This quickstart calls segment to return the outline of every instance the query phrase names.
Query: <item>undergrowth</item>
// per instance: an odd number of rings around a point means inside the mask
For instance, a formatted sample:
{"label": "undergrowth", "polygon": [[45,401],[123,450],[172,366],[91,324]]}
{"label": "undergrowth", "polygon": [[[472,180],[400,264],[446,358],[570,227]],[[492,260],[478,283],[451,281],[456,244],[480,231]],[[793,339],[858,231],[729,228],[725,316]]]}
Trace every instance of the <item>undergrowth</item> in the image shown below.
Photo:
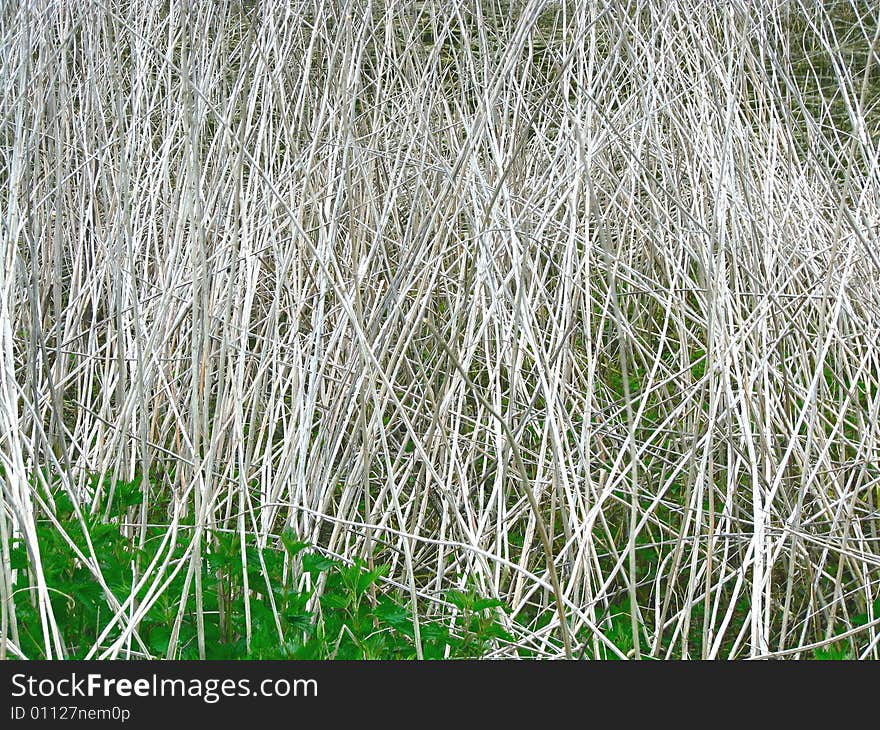
{"label": "undergrowth", "polygon": [[[204,646],[200,649],[197,637],[199,620],[190,589],[188,606],[180,606],[187,592],[187,570],[179,570],[141,620],[128,645],[128,656],[191,659],[408,659],[416,657],[415,627],[407,596],[400,589],[381,584],[389,569],[383,564],[370,569],[364,561],[330,558],[287,530],[276,543],[259,548],[252,533],[215,532],[205,539],[206,548],[200,568]],[[65,533],[84,555],[89,552],[86,534],[94,547],[98,566],[91,567],[78,557],[50,519],[39,520],[37,530],[42,570],[51,589],[51,602],[69,659],[85,658],[111,614],[106,591],[120,598],[138,593],[133,589],[139,572],[158,555],[166,527],[148,527],[140,538],[124,527],[127,513],[142,502],[141,478],[117,482],[93,508],[80,529],[69,494],[58,488],[51,493],[54,519],[69,528]],[[436,601],[431,617],[420,620],[419,639],[424,659],[479,658],[496,640],[511,641],[497,615],[506,608],[502,601],[479,596],[475,591],[448,591]],[[43,657],[40,614],[33,602],[16,602],[20,647],[28,659]],[[23,540],[16,540],[10,550],[10,568],[15,571],[14,589],[28,592],[31,564]],[[182,537],[165,558],[171,568],[188,563],[188,541]],[[108,644],[117,638],[118,630],[105,637]],[[169,651],[173,632],[177,632],[176,647]],[[106,588],[95,578],[98,571]]]}

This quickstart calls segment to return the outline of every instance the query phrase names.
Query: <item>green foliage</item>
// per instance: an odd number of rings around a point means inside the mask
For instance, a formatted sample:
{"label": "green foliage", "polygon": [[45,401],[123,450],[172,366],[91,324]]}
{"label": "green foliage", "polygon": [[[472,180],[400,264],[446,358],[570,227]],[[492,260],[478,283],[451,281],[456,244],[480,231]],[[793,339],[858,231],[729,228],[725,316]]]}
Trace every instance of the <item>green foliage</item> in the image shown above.
{"label": "green foliage", "polygon": [[[856,659],[856,655],[851,643],[847,641],[838,641],[813,649],[813,658],[817,660],[845,661]],[[872,620],[880,619],[880,599],[876,599],[871,606],[873,617],[865,612],[855,614],[850,617],[850,622],[853,627],[865,626]],[[836,631],[843,634],[849,627],[842,622],[837,622]]]}
{"label": "green foliage", "polygon": [[[214,526],[198,545],[204,655],[207,659],[409,659],[417,657],[417,636],[410,595],[386,581],[389,567],[360,560],[341,561],[300,539],[290,528],[279,533],[277,542],[261,547],[252,534]],[[116,605],[126,600],[153,560],[167,564],[170,582],[139,623],[131,644],[133,655],[199,659],[199,628],[193,580],[186,581],[193,557],[191,529],[182,527],[176,543],[165,542],[167,528],[156,519],[168,508],[153,497],[156,485],[149,480],[109,481],[93,479],[90,487],[97,492],[92,504],[81,496],[78,510],[67,492],[57,485],[45,495],[53,513],[38,518],[36,527],[40,561],[67,657],[84,658],[112,616]],[[419,600],[418,642],[426,659],[481,658],[500,645],[514,641],[500,619],[511,610],[499,599],[484,596],[471,584],[444,593],[441,601]],[[10,567],[15,573],[15,608],[21,649],[30,658],[44,657],[43,630],[31,572],[33,559],[19,537],[10,543]],[[628,599],[612,603],[597,622],[603,633],[625,656],[633,651],[632,620]],[[666,632],[660,639],[660,655],[701,655],[704,601],[693,604],[687,642]],[[638,539],[637,571],[645,579],[639,590],[639,602],[646,601],[658,559],[655,539],[645,530]],[[576,638],[585,658],[616,659],[616,653],[583,630]],[[739,600],[719,656],[726,656],[749,613],[748,601]],[[837,642],[812,651],[817,660],[842,660],[855,658],[850,642]],[[148,496],[152,518],[143,533],[132,531],[124,518]],[[839,631],[866,624],[880,616],[879,599],[838,626]],[[514,618],[538,629],[552,619],[552,611],[531,612],[526,608]],[[106,647],[121,635],[118,626],[101,643]],[[535,656],[529,648],[518,649],[521,657]],[[77,557],[71,542],[87,560]]]}
{"label": "green foliage", "polygon": [[[625,656],[634,648],[629,602],[625,600],[619,604],[611,606],[604,618],[600,621],[600,625],[604,630],[604,634]],[[584,652],[585,657],[592,659],[616,660],[620,658],[605,644],[600,644],[597,656],[593,654],[592,648],[589,643],[584,642],[585,647]]]}
{"label": "green foliage", "polygon": [[[246,533],[243,547],[239,532],[215,530],[202,541],[200,566],[205,659],[407,659],[417,657],[416,632],[408,593],[379,586],[389,569],[384,565],[370,566],[360,559],[347,562],[329,557],[301,540],[289,529],[280,534],[280,546],[259,548],[253,535]],[[85,556],[90,555],[87,536],[95,548],[97,568],[117,602],[129,597],[137,577],[162,548],[159,558],[180,569],[140,623],[136,633],[151,656],[168,657],[176,620],[181,619],[173,657],[192,659],[200,657],[193,583],[185,590],[191,555],[188,536],[171,546],[162,549],[165,527],[148,527],[141,548],[137,535],[128,535],[120,517],[143,500],[140,478],[129,482],[103,483],[101,502],[85,518],[85,529],[79,529],[72,500],[60,488],[53,490],[54,516]],[[43,518],[37,524],[40,560],[50,592],[53,609],[69,658],[83,658],[113,615],[111,597],[104,592],[91,567],[76,558],[69,544],[49,518]],[[494,641],[511,639],[498,620],[503,603],[469,592],[449,591],[444,609],[419,607],[419,636],[425,659],[477,658],[491,648]],[[11,566],[15,571],[16,607],[22,649],[31,659],[44,656],[41,620],[31,589],[30,560],[22,540],[15,540],[11,547]],[[106,637],[105,646],[120,636],[118,627]],[[137,638],[131,642],[133,651],[140,651]]]}
{"label": "green foliage", "polygon": [[851,650],[848,646],[839,647],[833,644],[824,647],[813,649],[814,660],[850,660],[854,659]]}

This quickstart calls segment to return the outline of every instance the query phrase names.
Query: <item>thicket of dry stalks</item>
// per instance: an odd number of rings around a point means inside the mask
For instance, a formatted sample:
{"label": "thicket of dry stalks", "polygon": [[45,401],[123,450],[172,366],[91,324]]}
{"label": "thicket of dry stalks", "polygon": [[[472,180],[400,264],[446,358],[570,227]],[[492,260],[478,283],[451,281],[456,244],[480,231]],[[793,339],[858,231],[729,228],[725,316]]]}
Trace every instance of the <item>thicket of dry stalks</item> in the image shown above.
{"label": "thicket of dry stalks", "polygon": [[[110,630],[92,655],[116,656],[172,571],[193,569],[219,529],[253,533],[270,550],[286,526],[332,555],[382,560],[425,615],[447,590],[470,584],[509,603],[515,643],[500,642],[491,656],[515,656],[519,646],[549,657],[598,648],[609,635],[608,608],[631,605],[632,656],[808,656],[816,646],[847,645],[855,657],[878,658],[880,528],[880,164],[878,7],[870,2],[631,0],[203,2],[3,0],[0,18],[0,450],[3,652],[14,653],[15,604],[40,603],[47,654],[63,657],[44,581],[34,525],[50,518],[49,483],[68,489],[85,514],[107,498],[87,486],[94,473],[125,480],[142,473],[148,499],[167,503],[168,531],[191,546],[184,561],[140,565],[137,596],[106,594]],[[18,536],[30,545],[32,590],[12,594],[8,547]],[[142,540],[146,511],[133,507],[124,530]],[[197,580],[179,610],[196,607]]]}

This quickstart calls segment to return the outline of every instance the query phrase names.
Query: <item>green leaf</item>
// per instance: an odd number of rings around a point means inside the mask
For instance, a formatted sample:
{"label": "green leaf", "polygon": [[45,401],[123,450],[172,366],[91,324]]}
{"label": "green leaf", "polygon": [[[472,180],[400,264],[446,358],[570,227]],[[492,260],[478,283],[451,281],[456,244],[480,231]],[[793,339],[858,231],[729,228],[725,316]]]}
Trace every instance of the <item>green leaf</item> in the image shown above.
{"label": "green leaf", "polygon": [[345,586],[350,592],[356,596],[362,596],[368,589],[372,585],[382,576],[387,574],[388,570],[387,566],[380,566],[373,571],[365,570],[361,561],[356,561],[352,566],[340,566],[339,570],[339,574]]}
{"label": "green leaf", "polygon": [[343,609],[348,607],[351,601],[349,596],[336,593],[324,593],[321,597],[321,604],[323,608],[339,609]]}
{"label": "green leaf", "polygon": [[130,481],[117,481],[115,491],[115,495],[116,507],[121,510],[133,506],[142,504],[144,496],[141,490],[142,477],[139,475]]}
{"label": "green leaf", "polygon": [[292,612],[285,614],[285,619],[290,630],[308,632],[313,629],[313,617],[311,613],[307,611],[300,612]]}
{"label": "green leaf", "polygon": [[305,553],[302,558],[302,565],[304,571],[312,574],[325,572],[337,565],[336,561],[329,559],[318,553]]}
{"label": "green leaf", "polygon": [[477,611],[481,611],[493,608],[504,608],[506,613],[510,611],[506,609],[505,603],[499,599],[485,598],[474,598],[472,605],[472,610]]}
{"label": "green leaf", "polygon": [[445,599],[459,609],[463,611],[471,608],[472,602],[472,597],[468,596],[468,595],[456,590],[450,590],[445,593]]}
{"label": "green leaf", "polygon": [[171,635],[170,628],[163,626],[156,626],[149,631],[148,643],[151,651],[157,655],[164,655],[167,651]]}
{"label": "green leaf", "polygon": [[361,572],[357,579],[355,589],[359,596],[362,594],[372,585],[377,582],[379,578],[387,575],[389,571],[388,565],[380,565],[375,570],[369,571]]}
{"label": "green leaf", "polygon": [[55,514],[57,518],[66,518],[72,516],[74,510],[72,502],[66,491],[60,490],[53,494],[56,509]]}
{"label": "green leaf", "polygon": [[382,597],[376,607],[374,612],[380,623],[404,632],[411,635],[413,630],[408,611],[402,606],[386,597]]}
{"label": "green leaf", "polygon": [[513,641],[513,636],[508,632],[497,622],[493,622],[485,628],[483,633],[488,637],[499,638],[508,641]]}
{"label": "green leaf", "polygon": [[444,625],[434,622],[420,624],[420,635],[423,640],[436,642],[449,643],[450,639],[449,633]]}
{"label": "green leaf", "polygon": [[298,540],[296,534],[291,528],[286,528],[281,534],[282,543],[285,549],[291,557],[296,555],[303,550],[309,547],[308,543]]}
{"label": "green leaf", "polygon": [[22,570],[27,568],[29,564],[27,553],[24,543],[20,541],[16,541],[13,545],[10,551],[10,567],[13,571],[17,569]]}
{"label": "green leaf", "polygon": [[854,659],[848,646],[840,649],[836,648],[832,645],[820,648],[813,649],[814,659],[819,660],[844,661]]}

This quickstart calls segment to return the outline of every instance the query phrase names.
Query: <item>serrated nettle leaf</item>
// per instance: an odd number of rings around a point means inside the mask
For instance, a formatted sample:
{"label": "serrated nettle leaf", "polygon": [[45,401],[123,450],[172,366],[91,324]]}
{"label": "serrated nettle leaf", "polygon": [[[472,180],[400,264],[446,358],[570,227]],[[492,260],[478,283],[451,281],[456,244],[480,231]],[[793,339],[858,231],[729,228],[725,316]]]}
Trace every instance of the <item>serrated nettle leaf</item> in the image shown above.
{"label": "serrated nettle leaf", "polygon": [[303,554],[302,559],[302,566],[304,571],[310,573],[323,573],[338,565],[336,561],[325,557],[318,553],[311,552]]}
{"label": "serrated nettle leaf", "polygon": [[313,629],[313,614],[310,612],[291,612],[284,615],[289,629],[300,631],[309,631]]}
{"label": "serrated nettle leaf", "polygon": [[149,646],[152,651],[157,654],[164,654],[168,648],[171,636],[171,632],[169,628],[162,626],[156,626],[149,631],[148,638]]}
{"label": "serrated nettle leaf", "polygon": [[383,597],[375,609],[374,613],[381,621],[391,626],[398,628],[404,625],[411,625],[408,610],[402,606],[392,601],[386,597]]}
{"label": "serrated nettle leaf", "polygon": [[494,608],[505,608],[505,603],[499,599],[485,598],[474,598],[471,606],[473,611],[481,611]]}
{"label": "serrated nettle leaf", "polygon": [[[203,630],[208,658],[411,658],[415,656],[415,634],[407,591],[379,582],[391,569],[381,562],[372,571],[360,557],[347,563],[327,557],[296,538],[290,529],[268,541],[269,547],[280,540],[283,551],[270,547],[259,549],[255,535],[246,532],[243,556],[239,523],[213,525],[206,533],[202,543],[202,559],[197,565],[204,622],[199,629],[195,613],[194,582],[190,581],[185,607],[181,607],[190,562],[189,557],[142,620],[138,630],[154,655],[164,656],[168,648],[169,628],[182,617],[175,657],[198,658],[198,631]],[[45,578],[57,591],[50,599],[72,657],[86,651],[113,610],[91,571],[72,558],[69,546],[53,525],[42,521],[37,527]],[[140,577],[145,562],[162,552],[158,559],[172,567],[187,554],[190,533],[182,530],[174,547],[161,544],[166,534],[161,526],[151,525],[144,531],[145,547],[139,547],[139,537],[131,538],[117,513],[106,514],[105,504],[96,504],[87,518],[88,535],[97,550],[100,569],[113,594],[122,600],[133,589],[133,569]],[[492,610],[506,608],[501,600],[482,596],[473,590],[442,593],[449,603],[468,614],[468,631],[463,636],[451,634],[446,623],[451,616],[449,607],[428,603],[420,610],[421,641],[426,658],[477,656],[496,641],[510,641],[510,635],[492,617]],[[39,655],[42,631],[39,614],[23,604],[16,614],[32,655]],[[114,503],[118,506],[141,499],[142,489],[134,482],[117,482]],[[15,566],[26,567],[26,553],[21,539],[11,542],[10,558]],[[273,594],[283,633],[300,637],[279,646],[276,619],[266,593]],[[246,615],[250,617],[252,634],[250,655],[243,640]],[[85,550],[85,538],[76,522],[70,535]],[[309,601],[317,588],[321,590],[320,611]],[[243,558],[247,567],[248,589],[246,596],[242,572]],[[284,556],[299,555],[302,570]]]}
{"label": "serrated nettle leaf", "polygon": [[361,572],[357,577],[355,586],[355,590],[358,595],[362,595],[364,593],[382,577],[387,571],[383,572],[382,570]]}
{"label": "serrated nettle leaf", "polygon": [[450,636],[447,628],[435,622],[431,622],[420,625],[420,634],[427,640],[449,642]]}
{"label": "serrated nettle leaf", "polygon": [[28,568],[29,562],[27,551],[22,543],[17,543],[19,544],[10,550],[10,569],[15,570],[23,570]]}
{"label": "serrated nettle leaf", "polygon": [[468,595],[456,590],[446,591],[444,596],[447,601],[461,610],[465,610],[470,608],[472,600]]}
{"label": "serrated nettle leaf", "polygon": [[347,608],[351,602],[350,596],[342,594],[324,593],[321,597],[321,606],[330,609],[340,609]]}
{"label": "serrated nettle leaf", "polygon": [[308,543],[299,540],[293,530],[287,527],[281,534],[282,543],[286,551],[293,557],[309,547]]}

